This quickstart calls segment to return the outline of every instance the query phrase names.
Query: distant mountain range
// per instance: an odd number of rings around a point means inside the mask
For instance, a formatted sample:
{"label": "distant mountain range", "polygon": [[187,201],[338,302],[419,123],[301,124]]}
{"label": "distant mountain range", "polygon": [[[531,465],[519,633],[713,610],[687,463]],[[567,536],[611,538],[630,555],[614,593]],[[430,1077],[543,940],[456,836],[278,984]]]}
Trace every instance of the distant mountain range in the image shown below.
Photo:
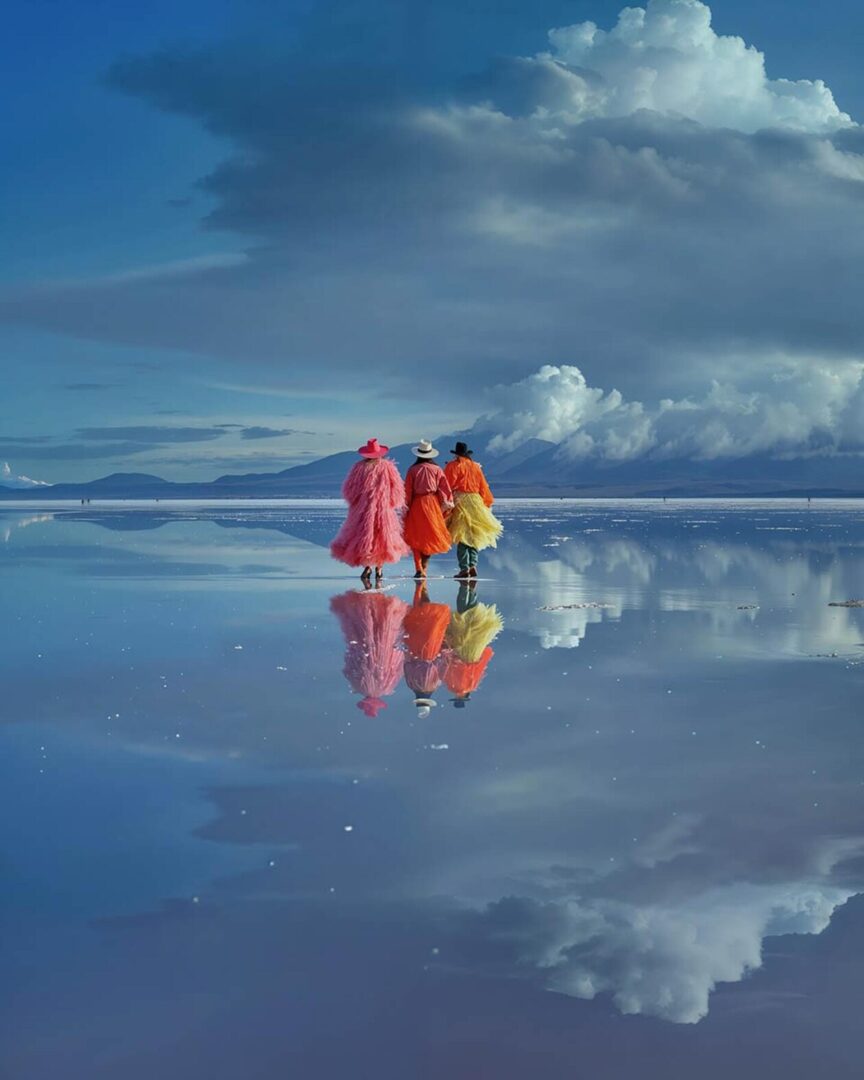
{"label": "distant mountain range", "polygon": [[[515,497],[547,496],[618,497],[851,496],[864,495],[864,471],[861,458],[850,456],[816,457],[784,460],[764,456],[706,461],[640,459],[621,463],[569,462],[562,458],[555,443],[532,438],[506,454],[482,457],[486,473],[497,495]],[[137,499],[182,499],[338,497],[344,477],[357,456],[354,450],[332,454],[313,462],[272,473],[227,474],[209,482],[173,482],[145,473],[117,473],[86,483],[65,483],[21,489],[0,484],[0,500]],[[393,448],[391,454],[403,472],[413,460],[409,443]],[[437,439],[443,461],[458,435]]]}

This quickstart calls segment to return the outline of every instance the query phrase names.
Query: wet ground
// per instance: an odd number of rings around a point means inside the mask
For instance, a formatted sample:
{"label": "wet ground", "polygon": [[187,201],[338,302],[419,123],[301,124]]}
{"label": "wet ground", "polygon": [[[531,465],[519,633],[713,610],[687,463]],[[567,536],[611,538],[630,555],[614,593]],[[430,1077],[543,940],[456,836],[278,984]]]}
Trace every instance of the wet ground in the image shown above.
{"label": "wet ground", "polygon": [[476,587],[459,586],[451,559],[436,559],[427,590],[416,589],[407,564],[368,592],[326,552],[342,511],[325,503],[0,508],[0,744],[3,953],[0,1072],[4,1080],[268,1080],[285,1077],[586,1080],[857,1077],[864,1073],[860,1004],[864,990],[864,610],[830,605],[864,597],[864,503],[553,503],[501,504],[507,532],[498,551],[484,554]]}

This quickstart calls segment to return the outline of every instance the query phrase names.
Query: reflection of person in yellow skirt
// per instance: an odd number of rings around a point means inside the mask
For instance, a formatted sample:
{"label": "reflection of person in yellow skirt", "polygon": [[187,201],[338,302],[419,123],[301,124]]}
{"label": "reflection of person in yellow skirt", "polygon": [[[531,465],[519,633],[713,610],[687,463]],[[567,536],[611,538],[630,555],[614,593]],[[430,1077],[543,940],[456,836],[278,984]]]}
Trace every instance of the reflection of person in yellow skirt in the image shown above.
{"label": "reflection of person in yellow skirt", "polygon": [[457,544],[458,578],[477,577],[478,550],[495,546],[503,531],[503,526],[490,510],[494,500],[480,465],[472,460],[473,453],[464,442],[459,441],[453,450],[454,460],[447,463],[444,471],[452,491],[455,504],[447,523],[451,539]]}
{"label": "reflection of person in yellow skirt", "polygon": [[460,586],[456,609],[451,615],[446,637],[449,651],[443,677],[445,684],[454,696],[452,700],[455,708],[464,708],[471,695],[478,687],[494,654],[490,644],[503,628],[503,620],[495,605],[486,605],[478,601],[474,584],[470,582]]}

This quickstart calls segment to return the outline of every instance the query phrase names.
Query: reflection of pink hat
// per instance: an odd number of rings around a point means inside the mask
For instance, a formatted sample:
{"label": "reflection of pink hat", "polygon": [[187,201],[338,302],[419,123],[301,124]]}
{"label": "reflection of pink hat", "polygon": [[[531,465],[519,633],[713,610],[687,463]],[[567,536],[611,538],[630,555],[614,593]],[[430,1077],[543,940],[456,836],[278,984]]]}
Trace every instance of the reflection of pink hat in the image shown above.
{"label": "reflection of pink hat", "polygon": [[357,453],[366,458],[377,458],[385,456],[390,451],[388,446],[379,445],[377,438],[370,438],[365,446],[359,448]]}
{"label": "reflection of pink hat", "polygon": [[376,717],[379,711],[387,707],[387,703],[380,698],[368,696],[357,702],[357,707],[363,711],[368,716],[373,718]]}

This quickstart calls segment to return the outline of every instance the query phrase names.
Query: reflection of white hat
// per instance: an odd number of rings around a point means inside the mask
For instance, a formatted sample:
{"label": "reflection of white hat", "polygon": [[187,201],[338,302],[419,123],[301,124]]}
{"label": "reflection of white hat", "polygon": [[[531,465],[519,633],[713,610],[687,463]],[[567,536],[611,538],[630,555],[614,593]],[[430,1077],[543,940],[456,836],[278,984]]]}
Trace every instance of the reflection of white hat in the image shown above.
{"label": "reflection of white hat", "polygon": [[424,718],[430,715],[431,709],[438,704],[434,699],[417,696],[414,700],[414,704],[416,708],[416,714],[418,718]]}
{"label": "reflection of white hat", "polygon": [[428,440],[421,439],[417,445],[412,448],[412,452],[418,457],[431,459],[438,456],[439,452]]}

